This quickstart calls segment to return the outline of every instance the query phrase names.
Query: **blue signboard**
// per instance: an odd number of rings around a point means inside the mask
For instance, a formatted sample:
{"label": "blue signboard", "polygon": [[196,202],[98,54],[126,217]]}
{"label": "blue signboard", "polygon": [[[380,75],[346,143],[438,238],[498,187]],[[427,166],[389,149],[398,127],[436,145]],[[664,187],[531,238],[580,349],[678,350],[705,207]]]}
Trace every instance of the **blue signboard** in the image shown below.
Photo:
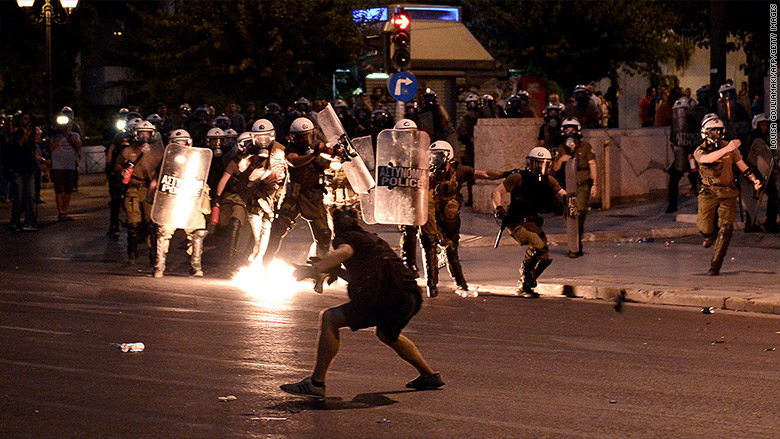
{"label": "blue signboard", "polygon": [[418,92],[418,83],[412,72],[398,72],[391,76],[388,82],[388,89],[391,96],[398,101],[406,102],[412,100]]}

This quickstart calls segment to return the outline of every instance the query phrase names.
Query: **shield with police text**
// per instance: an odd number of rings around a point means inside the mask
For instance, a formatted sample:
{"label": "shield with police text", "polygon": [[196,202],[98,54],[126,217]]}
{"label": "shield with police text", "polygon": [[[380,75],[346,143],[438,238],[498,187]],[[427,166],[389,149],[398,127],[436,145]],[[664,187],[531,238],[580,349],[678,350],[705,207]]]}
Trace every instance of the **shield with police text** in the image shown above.
{"label": "shield with police text", "polygon": [[173,144],[169,144],[165,150],[157,186],[155,192],[151,215],[152,220],[159,225],[184,229],[191,229],[196,227],[202,216],[201,207],[207,189],[206,182],[212,158],[212,151],[207,148],[197,148]]}
{"label": "shield with police text", "polygon": [[427,222],[430,155],[428,151],[431,139],[426,132],[415,130],[384,130],[377,136],[377,146],[375,175],[376,183],[374,205],[374,217],[378,223],[386,224],[423,225]]}

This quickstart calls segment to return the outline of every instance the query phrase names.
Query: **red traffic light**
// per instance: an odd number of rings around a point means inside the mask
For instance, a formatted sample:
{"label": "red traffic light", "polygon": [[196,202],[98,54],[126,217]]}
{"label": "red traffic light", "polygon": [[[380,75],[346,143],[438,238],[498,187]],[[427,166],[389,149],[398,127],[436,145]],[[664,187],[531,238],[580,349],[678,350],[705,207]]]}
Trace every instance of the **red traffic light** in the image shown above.
{"label": "red traffic light", "polygon": [[403,13],[399,13],[392,18],[391,23],[399,29],[402,30],[407,30],[409,26],[411,21],[407,15]]}

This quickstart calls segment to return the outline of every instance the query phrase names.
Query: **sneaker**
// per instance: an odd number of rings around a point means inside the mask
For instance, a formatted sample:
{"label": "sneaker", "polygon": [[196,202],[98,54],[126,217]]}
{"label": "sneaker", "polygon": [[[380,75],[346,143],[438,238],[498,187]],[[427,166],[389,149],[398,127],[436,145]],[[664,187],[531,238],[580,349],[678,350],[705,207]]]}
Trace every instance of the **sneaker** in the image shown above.
{"label": "sneaker", "polygon": [[[190,276],[193,277],[203,277],[204,275],[202,269],[198,268],[190,268]],[[161,275],[160,277],[162,277],[162,272]]]}
{"label": "sneaker", "polygon": [[418,390],[433,390],[439,388],[445,384],[441,378],[440,374],[438,372],[426,377],[420,376],[406,384],[406,387]]}
{"label": "sneaker", "polygon": [[296,383],[284,384],[280,386],[280,389],[288,393],[295,395],[308,396],[320,399],[325,397],[325,386],[317,386],[312,383],[311,377],[308,377]]}
{"label": "sneaker", "polygon": [[574,252],[569,251],[566,255],[567,257],[572,258],[577,258],[583,256],[583,252],[582,251]]}
{"label": "sneaker", "polygon": [[475,291],[470,291],[466,285],[462,285],[464,286],[457,286],[455,293],[459,296],[465,298],[469,298],[478,297],[478,293]]}
{"label": "sneaker", "polygon": [[21,229],[22,231],[27,232],[36,232],[40,230],[40,229],[38,226],[30,224],[25,224]]}

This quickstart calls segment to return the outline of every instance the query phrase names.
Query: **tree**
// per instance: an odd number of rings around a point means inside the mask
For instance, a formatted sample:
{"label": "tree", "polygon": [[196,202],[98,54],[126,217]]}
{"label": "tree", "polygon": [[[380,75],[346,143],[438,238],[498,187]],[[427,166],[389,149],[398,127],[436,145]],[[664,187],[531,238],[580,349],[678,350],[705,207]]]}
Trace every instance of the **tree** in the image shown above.
{"label": "tree", "polygon": [[678,18],[666,12],[664,3],[649,1],[550,1],[536,0],[517,2],[508,2],[492,0],[471,0],[463,2],[467,13],[466,25],[494,56],[509,67],[540,75],[557,82],[570,92],[575,85],[607,77],[615,78],[618,69],[623,68],[631,72],[660,73],[659,63],[674,60],[681,64],[689,55],[680,37],[672,30]]}
{"label": "tree", "polygon": [[325,98],[329,95],[333,71],[355,61],[365,44],[358,25],[352,20],[352,12],[360,2],[349,0],[335,0],[268,2],[240,0],[228,2],[177,2],[174,15],[136,10],[142,24],[132,30],[128,40],[133,42],[126,52],[134,54],[140,62],[136,66],[145,83],[141,97],[147,100],[168,100],[222,104],[229,98],[244,98],[263,101],[280,100],[290,101],[305,94],[308,98]]}

